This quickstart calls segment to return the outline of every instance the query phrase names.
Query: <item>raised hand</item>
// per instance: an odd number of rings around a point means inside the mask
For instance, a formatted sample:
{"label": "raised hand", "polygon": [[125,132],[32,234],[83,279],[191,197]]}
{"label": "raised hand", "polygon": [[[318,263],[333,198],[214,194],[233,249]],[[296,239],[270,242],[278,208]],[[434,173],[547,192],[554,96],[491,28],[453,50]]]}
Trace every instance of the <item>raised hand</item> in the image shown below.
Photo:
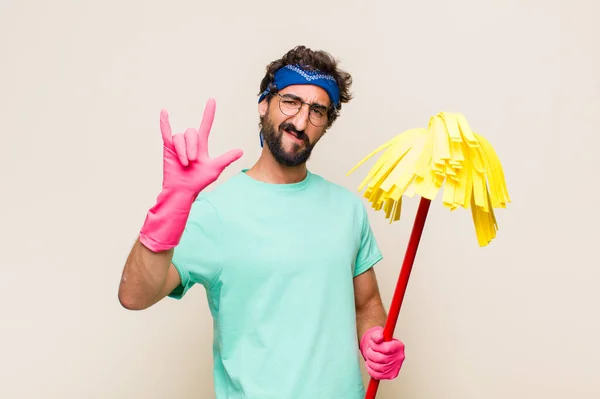
{"label": "raised hand", "polygon": [[197,194],[216,180],[227,166],[241,157],[243,153],[240,149],[232,150],[216,158],[210,158],[208,150],[208,138],[214,119],[216,104],[214,99],[209,99],[206,105],[202,121],[199,129],[189,128],[183,133],[172,135],[168,114],[166,110],[162,110],[160,116],[160,125],[164,146],[163,159],[163,188],[171,188],[189,191]]}
{"label": "raised hand", "polygon": [[224,169],[243,155],[242,150],[238,149],[232,150],[216,158],[210,158],[208,150],[208,139],[214,118],[216,104],[214,99],[209,99],[206,105],[202,121],[199,129],[188,128],[185,132],[172,135],[168,114],[164,109],[160,113],[160,126],[163,142],[163,186],[156,203],[149,211],[140,233],[140,242],[154,252],[167,250],[176,246],[179,242],[182,235],[193,203],[201,191],[218,179]]}

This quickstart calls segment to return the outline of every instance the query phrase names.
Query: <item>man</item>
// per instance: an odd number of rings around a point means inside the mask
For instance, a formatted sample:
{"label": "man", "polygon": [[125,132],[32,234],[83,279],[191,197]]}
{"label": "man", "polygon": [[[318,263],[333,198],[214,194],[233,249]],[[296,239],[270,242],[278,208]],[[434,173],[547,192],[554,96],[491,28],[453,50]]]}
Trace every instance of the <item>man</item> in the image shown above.
{"label": "man", "polygon": [[204,189],[217,180],[224,168],[242,156],[242,150],[233,150],[216,158],[209,158],[207,142],[215,111],[215,101],[208,100],[200,128],[172,135],[167,113],[162,110],[160,122],[164,146],[163,187],[156,204],[149,212],[125,265],[119,289],[119,298],[124,308],[138,310],[147,308],[165,297],[182,298],[191,287],[197,284],[204,286],[213,320],[214,382],[217,398],[278,399],[358,399],[364,396],[359,360],[363,360],[370,375],[378,379],[396,379],[404,359],[404,345],[398,340],[383,342],[382,329],[386,316],[380,297],[373,267],[382,257],[370,227],[365,208],[356,195],[308,170],[306,164],[314,147],[339,115],[342,105],[350,100],[351,78],[329,54],[299,46],[268,66],[260,87],[259,105],[262,152],[256,163],[210,191]]}

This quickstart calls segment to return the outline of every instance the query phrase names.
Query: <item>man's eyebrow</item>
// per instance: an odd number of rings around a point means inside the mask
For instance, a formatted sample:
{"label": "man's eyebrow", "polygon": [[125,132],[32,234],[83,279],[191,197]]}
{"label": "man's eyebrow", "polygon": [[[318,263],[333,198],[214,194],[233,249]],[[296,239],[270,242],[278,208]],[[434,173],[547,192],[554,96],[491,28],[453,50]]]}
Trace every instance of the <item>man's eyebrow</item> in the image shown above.
{"label": "man's eyebrow", "polygon": [[[282,94],[282,96],[290,98],[296,100],[304,102],[304,100],[300,97],[291,93],[285,93],[287,94]],[[311,105],[325,109],[329,108],[328,107],[322,104],[318,103],[312,103]]]}

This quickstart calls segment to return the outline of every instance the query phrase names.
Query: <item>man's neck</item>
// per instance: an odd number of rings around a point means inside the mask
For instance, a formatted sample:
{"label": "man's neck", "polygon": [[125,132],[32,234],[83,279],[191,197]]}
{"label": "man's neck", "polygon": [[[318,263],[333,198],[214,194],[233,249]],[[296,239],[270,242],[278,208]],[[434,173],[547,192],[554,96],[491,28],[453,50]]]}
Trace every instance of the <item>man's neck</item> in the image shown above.
{"label": "man's neck", "polygon": [[290,167],[282,165],[277,162],[266,148],[264,148],[262,154],[255,164],[251,168],[247,170],[246,174],[256,180],[273,184],[287,184],[298,183],[306,178],[307,170],[306,165],[304,164],[298,166]]}

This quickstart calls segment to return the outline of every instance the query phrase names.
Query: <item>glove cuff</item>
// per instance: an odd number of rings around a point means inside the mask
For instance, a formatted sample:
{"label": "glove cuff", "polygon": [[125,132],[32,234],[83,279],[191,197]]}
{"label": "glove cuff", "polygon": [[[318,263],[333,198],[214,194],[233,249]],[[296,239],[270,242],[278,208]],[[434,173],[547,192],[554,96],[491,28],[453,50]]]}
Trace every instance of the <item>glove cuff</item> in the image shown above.
{"label": "glove cuff", "polygon": [[168,250],[178,245],[186,225],[192,205],[198,194],[172,189],[164,189],[159,195],[156,203],[148,212],[145,220],[140,232],[139,238],[141,243],[152,251],[157,252]]}

